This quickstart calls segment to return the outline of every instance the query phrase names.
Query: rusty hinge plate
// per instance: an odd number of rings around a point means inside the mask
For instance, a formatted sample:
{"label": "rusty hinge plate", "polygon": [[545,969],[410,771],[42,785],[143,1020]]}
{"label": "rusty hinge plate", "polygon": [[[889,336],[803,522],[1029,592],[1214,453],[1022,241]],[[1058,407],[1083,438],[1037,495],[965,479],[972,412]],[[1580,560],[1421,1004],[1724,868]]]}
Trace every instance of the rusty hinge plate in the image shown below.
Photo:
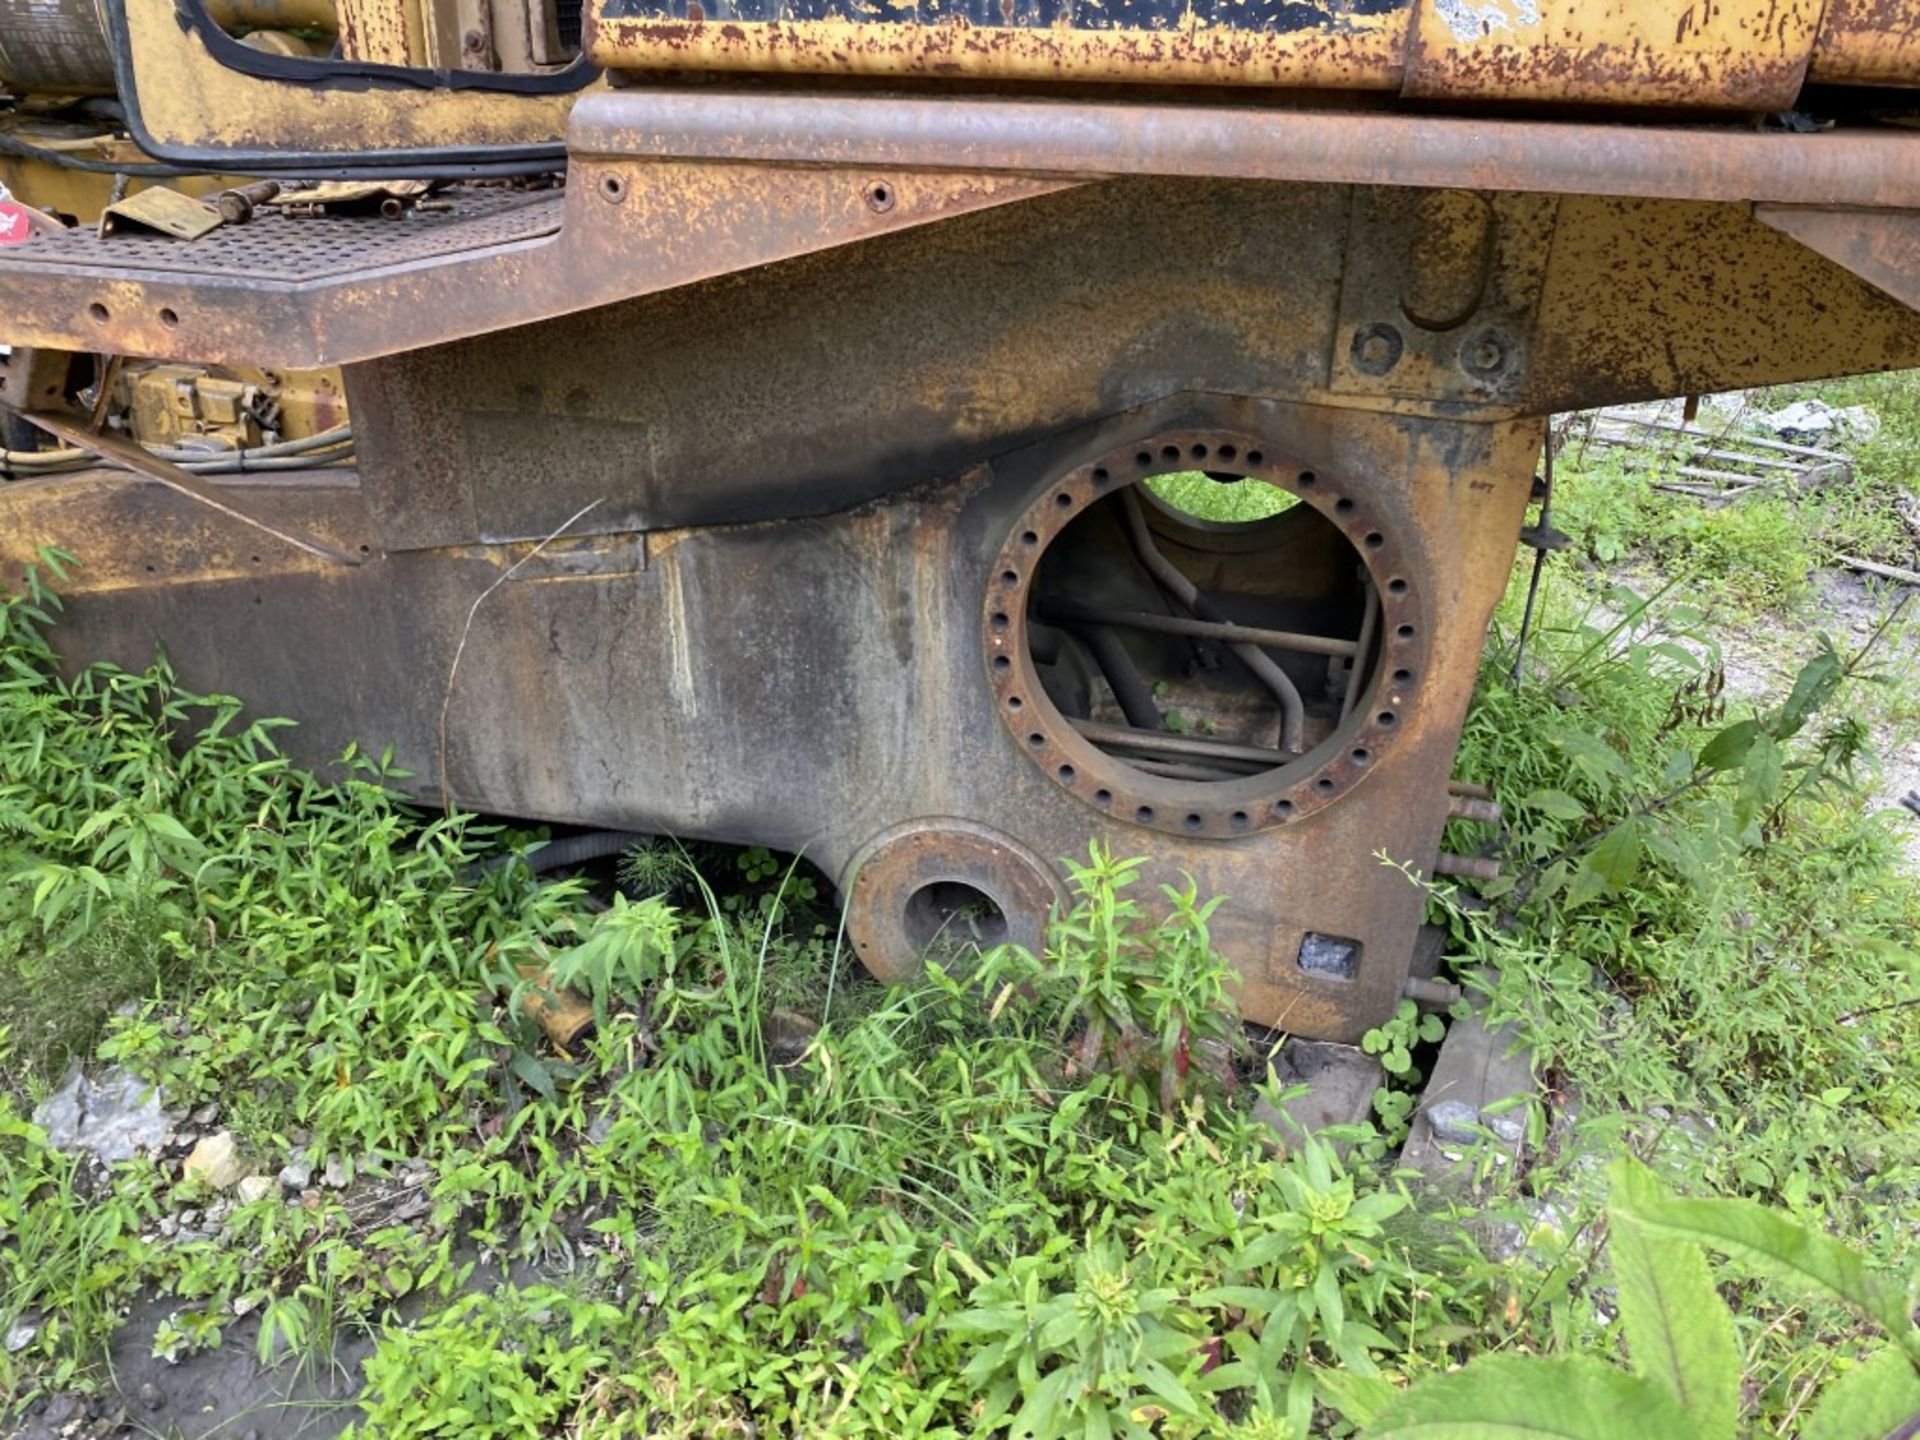
{"label": "rusty hinge plate", "polygon": [[221,213],[199,200],[162,186],[138,192],[105,208],[99,217],[98,234],[103,238],[130,230],[155,232],[184,240],[195,240],[223,224]]}

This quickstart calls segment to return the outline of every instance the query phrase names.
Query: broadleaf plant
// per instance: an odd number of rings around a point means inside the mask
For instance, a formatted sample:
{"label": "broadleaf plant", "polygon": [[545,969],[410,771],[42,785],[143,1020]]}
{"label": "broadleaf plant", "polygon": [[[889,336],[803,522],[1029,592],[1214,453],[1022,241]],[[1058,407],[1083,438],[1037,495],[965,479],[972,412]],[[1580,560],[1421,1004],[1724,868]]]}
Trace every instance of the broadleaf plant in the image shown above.
{"label": "broadleaf plant", "polygon": [[1707,1271],[1702,1246],[1738,1259],[1807,1291],[1840,1299],[1880,1325],[1893,1342],[1831,1383],[1804,1428],[1809,1440],[1877,1440],[1920,1433],[1920,1337],[1901,1290],[1844,1245],[1750,1201],[1675,1197],[1639,1161],[1622,1158],[1611,1167],[1608,1221],[1621,1314],[1633,1371],[1616,1370],[1588,1357],[1487,1356],[1454,1373],[1419,1382],[1383,1411],[1365,1433],[1373,1440],[1461,1440],[1492,1435],[1580,1440],[1631,1435],[1641,1440],[1708,1440],[1737,1433],[1740,1371],[1731,1314]]}

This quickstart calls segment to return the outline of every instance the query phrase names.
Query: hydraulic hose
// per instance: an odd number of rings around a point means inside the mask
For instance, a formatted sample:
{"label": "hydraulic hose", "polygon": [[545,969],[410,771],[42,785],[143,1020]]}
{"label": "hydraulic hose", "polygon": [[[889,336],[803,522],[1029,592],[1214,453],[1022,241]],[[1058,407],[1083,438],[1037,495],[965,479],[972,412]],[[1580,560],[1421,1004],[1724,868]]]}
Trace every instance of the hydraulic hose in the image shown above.
{"label": "hydraulic hose", "polygon": [[[1196,585],[1162,554],[1153,541],[1144,511],[1134,487],[1129,487],[1122,495],[1131,543],[1147,572],[1199,619],[1226,623],[1228,618],[1201,593]],[[1303,749],[1304,705],[1297,687],[1272,658],[1254,644],[1235,643],[1227,647],[1277,696],[1282,712],[1282,750],[1297,754]]]}
{"label": "hydraulic hose", "polygon": [[[342,426],[307,437],[233,451],[148,448],[153,455],[197,474],[225,474],[267,470],[312,468],[339,463],[351,458],[353,437],[350,427]],[[50,450],[0,450],[0,473],[37,475],[84,468],[101,463],[92,453],[76,446]]]}
{"label": "hydraulic hose", "polygon": [[1113,630],[1104,626],[1084,624],[1069,627],[1086,647],[1103,675],[1129,724],[1139,729],[1156,730],[1164,728],[1164,722],[1154,701],[1151,689],[1132,664],[1131,658]]}
{"label": "hydraulic hose", "polygon": [[482,872],[503,870],[517,863],[534,875],[621,853],[654,837],[641,833],[611,830],[598,830],[551,840],[533,850],[508,854],[491,858],[480,866]]}
{"label": "hydraulic hose", "polygon": [[92,159],[64,149],[33,144],[0,130],[0,154],[81,172],[131,176],[137,178],[185,178],[200,172],[161,162],[132,162]]}

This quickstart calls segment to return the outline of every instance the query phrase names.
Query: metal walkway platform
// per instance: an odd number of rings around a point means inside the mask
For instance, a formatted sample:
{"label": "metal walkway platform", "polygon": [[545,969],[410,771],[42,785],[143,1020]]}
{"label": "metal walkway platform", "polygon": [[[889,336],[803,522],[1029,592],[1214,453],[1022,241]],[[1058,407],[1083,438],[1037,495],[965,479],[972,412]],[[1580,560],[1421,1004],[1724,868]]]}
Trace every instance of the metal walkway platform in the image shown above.
{"label": "metal walkway platform", "polygon": [[40,236],[0,256],[0,265],[83,269],[95,275],[138,274],[149,279],[245,275],[263,286],[303,285],[363,271],[428,262],[461,253],[552,236],[560,229],[561,192],[502,188],[451,190],[441,199],[447,209],[413,209],[394,220],[377,214],[292,216],[279,206],[263,207],[249,223],[223,225],[192,241],[148,230],[121,230],[101,238],[90,225]]}
{"label": "metal walkway platform", "polygon": [[11,345],[79,351],[106,349],[142,358],[303,368],[357,362],[535,322],[1062,188],[1069,181],[1018,176],[893,172],[882,181],[865,172],[807,166],[695,164],[575,155],[564,191],[476,187],[447,191],[448,208],[382,215],[261,216],[187,241],[156,233],[71,230],[0,250],[0,310]]}
{"label": "metal walkway platform", "polygon": [[242,225],[224,225],[192,241],[133,229],[101,237],[90,228],[75,228],[0,251],[0,298],[11,343],[71,350],[109,349],[141,357],[309,368],[406,348],[467,331],[443,305],[422,306],[419,299],[458,275],[470,277],[448,294],[481,284],[473,271],[556,246],[562,226],[563,193],[487,187],[448,192],[446,209],[414,210],[395,220],[376,214],[295,216],[269,211]]}

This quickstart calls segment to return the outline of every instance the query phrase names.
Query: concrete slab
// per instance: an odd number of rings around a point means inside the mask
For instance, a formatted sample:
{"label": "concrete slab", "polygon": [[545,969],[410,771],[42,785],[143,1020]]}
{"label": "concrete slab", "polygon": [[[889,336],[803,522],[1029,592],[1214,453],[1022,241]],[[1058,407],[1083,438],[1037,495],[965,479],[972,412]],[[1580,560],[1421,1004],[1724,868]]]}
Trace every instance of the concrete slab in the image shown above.
{"label": "concrete slab", "polygon": [[1451,1173],[1463,1153],[1488,1143],[1516,1157],[1525,1139],[1526,1107],[1518,1103],[1495,1111],[1498,1102],[1535,1097],[1541,1092],[1533,1073],[1533,1057],[1512,1026],[1489,1027],[1477,1011],[1452,1020],[1433,1071],[1414,1114],[1411,1131],[1401,1153],[1401,1164],[1436,1178]]}
{"label": "concrete slab", "polygon": [[1371,1118],[1373,1093],[1386,1076],[1378,1060],[1352,1045],[1290,1038],[1275,1057],[1270,1068],[1274,1081],[1283,1088],[1306,1084],[1309,1090],[1276,1108],[1263,1097],[1255,1102],[1254,1115],[1275,1130],[1283,1145],[1296,1143],[1302,1130],[1315,1134],[1328,1126],[1358,1124]]}

